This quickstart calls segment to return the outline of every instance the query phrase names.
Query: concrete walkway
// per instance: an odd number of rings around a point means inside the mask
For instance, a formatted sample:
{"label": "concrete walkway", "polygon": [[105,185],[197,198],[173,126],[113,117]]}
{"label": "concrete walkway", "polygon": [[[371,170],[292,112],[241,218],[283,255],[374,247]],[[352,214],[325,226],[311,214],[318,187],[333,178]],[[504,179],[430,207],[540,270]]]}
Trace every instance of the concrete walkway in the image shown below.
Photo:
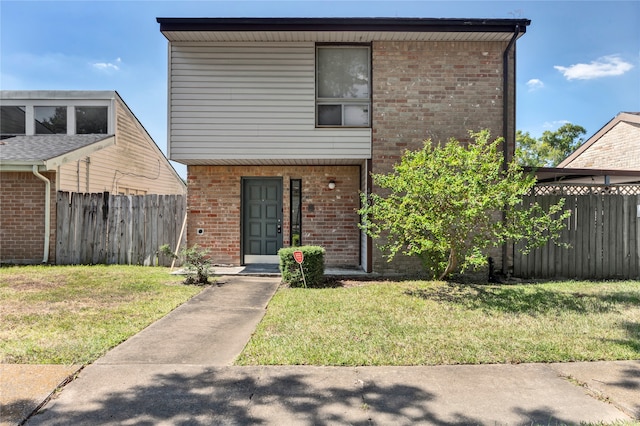
{"label": "concrete walkway", "polygon": [[412,367],[331,367],[279,366],[236,367],[231,365],[248,340],[278,285],[280,278],[236,276],[220,278],[221,285],[210,288],[87,367],[37,414],[28,421],[27,425],[164,425],[187,424],[200,425],[223,424],[386,424],[403,425],[426,424],[485,424],[489,425],[576,424],[583,422],[611,422],[640,416],[640,361],[592,363]]}

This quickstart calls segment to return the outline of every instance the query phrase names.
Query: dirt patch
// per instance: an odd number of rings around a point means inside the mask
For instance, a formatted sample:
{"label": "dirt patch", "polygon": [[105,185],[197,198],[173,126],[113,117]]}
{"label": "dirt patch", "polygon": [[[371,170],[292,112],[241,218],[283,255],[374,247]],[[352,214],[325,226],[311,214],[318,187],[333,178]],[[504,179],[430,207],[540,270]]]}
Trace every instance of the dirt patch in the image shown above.
{"label": "dirt patch", "polygon": [[395,281],[385,279],[375,280],[371,280],[370,278],[364,279],[360,279],[332,277],[325,277],[323,288],[345,288],[362,287],[372,285],[380,285],[389,284],[395,282]]}
{"label": "dirt patch", "polygon": [[61,275],[53,276],[41,276],[43,277],[21,274],[10,275],[3,275],[0,283],[0,287],[8,288],[22,292],[30,292],[28,291],[36,292],[44,290],[48,290],[63,286],[65,285],[67,281],[65,276]]}

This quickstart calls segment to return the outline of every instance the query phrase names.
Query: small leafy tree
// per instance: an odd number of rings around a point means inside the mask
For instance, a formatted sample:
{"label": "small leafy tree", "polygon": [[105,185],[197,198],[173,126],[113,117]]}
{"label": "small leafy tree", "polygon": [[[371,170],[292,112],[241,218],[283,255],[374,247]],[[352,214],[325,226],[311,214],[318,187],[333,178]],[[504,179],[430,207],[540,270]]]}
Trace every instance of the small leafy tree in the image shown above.
{"label": "small leafy tree", "polygon": [[519,164],[524,166],[541,167],[555,167],[579,147],[584,141],[583,135],[587,132],[582,126],[566,123],[555,131],[545,131],[539,139],[534,138],[527,132],[517,131],[516,136],[516,149],[515,156]]}
{"label": "small leafy tree", "polygon": [[[185,284],[196,284],[200,285],[209,284],[209,270],[211,266],[211,261],[208,255],[208,250],[199,248],[201,247],[195,245],[189,248],[182,249],[179,255],[175,255],[168,244],[166,244],[160,247],[160,252],[172,258],[182,258],[184,266],[186,267],[187,277],[185,280]],[[195,272],[195,278],[193,273],[193,272]]]}
{"label": "small leafy tree", "polygon": [[[502,138],[489,142],[490,134],[486,129],[477,133],[469,132],[473,140],[466,146],[451,138],[444,146],[436,145],[430,140],[425,141],[424,149],[416,151],[407,151],[390,174],[372,174],[373,183],[384,190],[380,193],[362,194],[363,207],[358,211],[363,219],[360,226],[369,235],[377,239],[383,237],[381,248],[390,262],[398,253],[420,257],[426,270],[439,279],[444,279],[456,270],[487,264],[483,253],[489,246],[497,246],[507,241],[526,241],[526,251],[558,237],[570,212],[562,210],[564,200],[545,211],[538,205],[522,206],[522,196],[528,192],[535,183],[535,177],[524,173],[516,162],[511,162],[505,169],[500,148]],[[504,221],[498,215],[502,210],[506,214]]]}

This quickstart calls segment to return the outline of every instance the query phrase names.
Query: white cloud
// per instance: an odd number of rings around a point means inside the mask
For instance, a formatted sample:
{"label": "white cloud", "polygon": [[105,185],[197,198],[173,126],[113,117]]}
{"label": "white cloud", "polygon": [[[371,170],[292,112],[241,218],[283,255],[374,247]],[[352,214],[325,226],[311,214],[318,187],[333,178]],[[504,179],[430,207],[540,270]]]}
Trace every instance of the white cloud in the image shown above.
{"label": "white cloud", "polygon": [[586,80],[610,76],[616,76],[621,75],[633,68],[632,64],[625,61],[616,55],[612,55],[602,57],[588,64],[579,63],[566,67],[557,65],[553,67],[558,70],[569,80],[577,79],[582,80]]}
{"label": "white cloud", "polygon": [[544,122],[543,127],[543,128],[548,129],[556,129],[560,127],[565,124],[569,124],[571,122],[567,120],[556,120],[554,121],[548,122]]}
{"label": "white cloud", "polygon": [[121,58],[117,58],[115,62],[116,63],[106,62],[96,62],[91,64],[93,67],[99,70],[106,71],[118,71],[120,70]]}
{"label": "white cloud", "polygon": [[544,88],[544,84],[541,80],[537,79],[530,79],[526,84],[529,89],[530,92],[538,90]]}

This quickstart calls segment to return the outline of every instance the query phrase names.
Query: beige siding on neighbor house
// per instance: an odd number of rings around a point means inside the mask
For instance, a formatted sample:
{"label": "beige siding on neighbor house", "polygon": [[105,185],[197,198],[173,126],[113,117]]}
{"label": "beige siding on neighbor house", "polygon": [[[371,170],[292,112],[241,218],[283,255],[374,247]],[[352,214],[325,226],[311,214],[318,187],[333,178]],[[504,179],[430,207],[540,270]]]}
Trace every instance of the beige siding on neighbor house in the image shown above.
{"label": "beige siding on neighbor house", "polygon": [[626,169],[627,170],[640,170],[640,124],[623,121],[620,121],[613,127],[577,156],[571,161],[561,166],[572,168]]}
{"label": "beige siding on neighbor house", "polygon": [[116,144],[112,146],[94,153],[89,157],[62,165],[59,171],[59,183],[58,190],[76,192],[103,192],[131,194],[186,194],[186,187],[180,183],[179,177],[167,163],[158,147],[140,124],[132,113],[119,98],[116,102]]}
{"label": "beige siding on neighbor house", "polygon": [[245,160],[287,160],[314,159],[318,160],[343,159],[365,159],[371,156],[371,130],[367,128],[335,129],[315,128],[315,43],[223,43],[172,43],[170,49],[169,93],[170,101],[170,159],[192,164]]}

